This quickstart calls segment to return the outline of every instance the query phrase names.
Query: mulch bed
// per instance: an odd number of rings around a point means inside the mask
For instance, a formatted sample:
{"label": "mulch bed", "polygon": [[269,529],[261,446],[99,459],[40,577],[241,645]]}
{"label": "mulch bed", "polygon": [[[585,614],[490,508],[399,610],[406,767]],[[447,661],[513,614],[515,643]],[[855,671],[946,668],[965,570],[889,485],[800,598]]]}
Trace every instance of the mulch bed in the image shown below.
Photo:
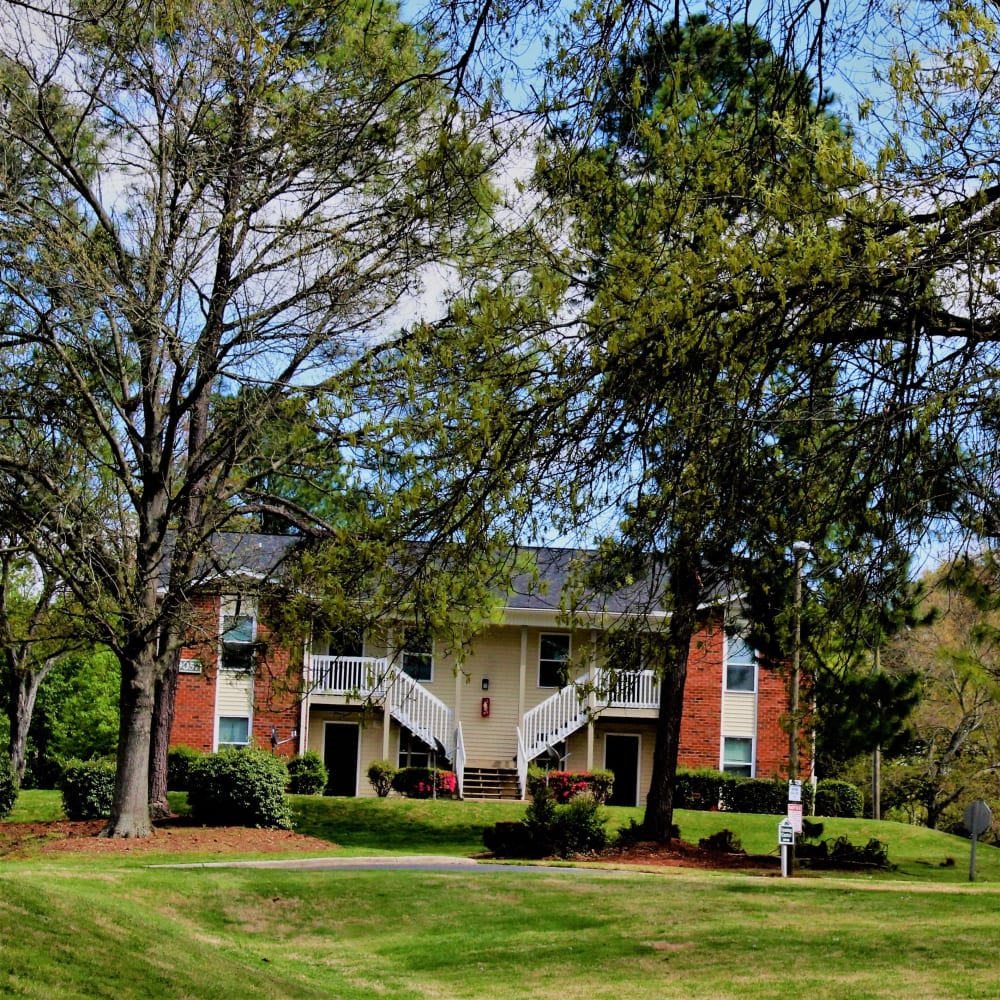
{"label": "mulch bed", "polygon": [[[28,823],[0,822],[0,858],[10,860],[43,854],[70,853],[136,855],[155,853],[265,854],[270,853],[300,853],[319,854],[336,852],[337,846],[329,842],[290,831],[255,829],[239,827],[208,827],[197,825],[187,817],[173,817],[155,823],[153,836],[141,839],[108,838],[100,836],[106,824],[104,820]],[[585,860],[614,864],[729,870],[758,871],[771,874],[781,869],[779,857],[708,850],[681,840],[673,840],[669,846],[653,842],[639,842],[625,849],[613,848]]]}

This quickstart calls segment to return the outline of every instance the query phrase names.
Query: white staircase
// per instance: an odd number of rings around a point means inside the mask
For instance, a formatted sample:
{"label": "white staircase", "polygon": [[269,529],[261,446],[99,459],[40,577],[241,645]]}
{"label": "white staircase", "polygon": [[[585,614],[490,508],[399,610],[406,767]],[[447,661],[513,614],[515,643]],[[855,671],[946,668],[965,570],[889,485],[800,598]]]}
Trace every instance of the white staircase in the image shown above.
{"label": "white staircase", "polygon": [[453,711],[442,701],[398,667],[384,658],[312,656],[309,683],[310,694],[341,696],[358,700],[373,699],[381,702],[390,716],[413,733],[431,748],[443,745],[447,757],[456,767],[455,754],[459,741]]}
{"label": "white staircase", "polygon": [[606,708],[635,709],[656,709],[659,705],[659,683],[652,671],[619,672],[612,686],[609,672],[606,668],[597,668],[579,677],[524,714],[522,727],[517,730],[517,772],[521,790],[525,789],[529,762],[586,725],[590,719]]}

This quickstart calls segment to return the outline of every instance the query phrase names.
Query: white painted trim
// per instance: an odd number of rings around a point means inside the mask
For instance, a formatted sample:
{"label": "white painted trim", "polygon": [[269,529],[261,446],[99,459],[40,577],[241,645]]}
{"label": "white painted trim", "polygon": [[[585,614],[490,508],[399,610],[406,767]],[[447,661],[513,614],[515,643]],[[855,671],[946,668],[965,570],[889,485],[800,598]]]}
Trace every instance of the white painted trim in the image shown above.
{"label": "white painted trim", "polygon": [[725,760],[725,742],[727,739],[736,740],[744,740],[749,739],[751,742],[751,754],[750,765],[751,769],[749,777],[756,777],[756,749],[757,739],[756,732],[753,736],[731,734],[723,733],[720,738],[719,753],[719,770],[724,772]]}
{"label": "white painted trim", "polygon": [[[558,636],[567,638],[567,666],[571,665],[573,653],[573,633],[566,630],[545,630],[538,633],[537,651],[535,675],[535,685],[538,690],[557,691],[562,689],[558,686],[552,685],[542,685],[540,676],[542,660],[541,653],[542,639],[547,636]],[[569,681],[574,679],[569,675]]]}
{"label": "white painted trim", "polygon": [[738,694],[757,694],[759,686],[760,661],[758,651],[749,646],[749,644],[740,640],[750,651],[753,657],[753,686],[751,690],[733,689],[728,688],[728,673],[730,645],[734,638],[724,632],[722,675],[723,694],[729,693]]}

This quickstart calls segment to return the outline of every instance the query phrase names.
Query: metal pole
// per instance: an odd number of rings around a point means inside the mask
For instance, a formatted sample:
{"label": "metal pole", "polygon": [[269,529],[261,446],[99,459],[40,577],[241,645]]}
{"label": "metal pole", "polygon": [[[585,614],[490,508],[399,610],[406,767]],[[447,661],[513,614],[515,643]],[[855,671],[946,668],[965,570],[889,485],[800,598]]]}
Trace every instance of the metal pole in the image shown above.
{"label": "metal pole", "polygon": [[789,757],[788,774],[789,780],[797,780],[799,771],[798,726],[800,673],[801,618],[802,604],[802,567],[805,555],[810,550],[807,542],[796,542],[792,545],[795,561],[794,594],[794,605],[795,617],[789,697]]}

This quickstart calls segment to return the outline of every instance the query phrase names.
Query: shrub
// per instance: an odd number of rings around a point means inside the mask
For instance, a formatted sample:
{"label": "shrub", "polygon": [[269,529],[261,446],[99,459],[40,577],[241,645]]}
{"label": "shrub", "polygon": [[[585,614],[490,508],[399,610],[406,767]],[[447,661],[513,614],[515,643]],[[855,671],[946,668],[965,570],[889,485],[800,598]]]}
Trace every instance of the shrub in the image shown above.
{"label": "shrub", "polygon": [[818,782],[815,805],[815,815],[833,817],[857,818],[863,816],[864,800],[862,792],[854,785],[846,781],[827,779]]}
{"label": "shrub", "polygon": [[738,836],[732,830],[724,829],[699,840],[699,846],[705,850],[729,853],[743,853],[743,846]]}
{"label": "shrub", "polygon": [[527,832],[529,848],[527,857],[543,857],[553,853],[555,848],[554,831],[556,816],[556,803],[552,792],[548,786],[542,784],[535,786],[532,792],[532,799],[527,809],[524,822]]}
{"label": "shrub", "polygon": [[192,763],[189,774],[188,800],[193,818],[207,825],[231,825],[268,828],[291,829],[291,820],[284,792],[288,779],[288,772],[283,760],[257,747],[225,749],[213,754],[207,754]]}
{"label": "shrub", "polygon": [[709,769],[700,769],[696,770],[677,770],[674,798],[674,807],[703,811],[719,809],[723,786],[737,779],[732,775]]}
{"label": "shrub", "polygon": [[494,826],[485,828],[483,832],[483,840],[485,845],[497,858],[526,858],[533,857],[533,844],[531,834],[525,822],[521,821],[507,821],[494,824]]}
{"label": "shrub", "polygon": [[554,834],[555,848],[560,857],[566,857],[572,854],[590,853],[603,850],[607,844],[607,836],[601,804],[591,793],[574,795],[569,802],[556,807],[556,820]]}
{"label": "shrub", "polygon": [[574,796],[584,793],[590,793],[600,803],[606,802],[613,790],[614,774],[609,770],[599,770],[574,772],[570,771],[545,771],[539,768],[530,768],[527,781],[529,794],[533,795],[537,787],[548,787],[557,803],[568,803]]}
{"label": "shrub", "polygon": [[0,820],[10,814],[16,801],[18,793],[18,788],[13,764],[9,755],[3,753],[0,757]]}
{"label": "shrub", "polygon": [[289,791],[294,794],[309,795],[317,795],[323,793],[328,780],[328,772],[320,755],[315,751],[307,751],[301,755],[289,759],[286,764],[289,775]]}
{"label": "shrub", "polygon": [[64,767],[60,782],[64,810],[69,820],[87,820],[109,816],[112,808],[116,773],[116,763],[108,757],[86,761],[76,760],[68,761]]}
{"label": "shrub", "polygon": [[378,797],[387,797],[393,786],[393,779],[398,771],[389,760],[382,759],[371,762],[367,771],[367,777]]}
{"label": "shrub", "polygon": [[852,843],[845,837],[839,837],[832,842],[828,842],[830,860],[840,865],[848,866],[871,867],[887,869],[891,867],[888,856],[888,848],[886,844],[874,838],[869,839],[863,847]]}
{"label": "shrub", "polygon": [[[630,848],[642,843],[654,840],[643,824],[637,823],[635,819],[630,819],[628,826],[619,828],[616,835],[615,842],[620,848]],[[670,829],[670,840],[679,840],[681,836],[679,825],[673,823]]]}
{"label": "shrub", "polygon": [[190,768],[193,762],[203,756],[203,752],[186,745],[178,745],[168,750],[167,767],[167,780],[168,788],[173,791],[187,791]]}
{"label": "shrub", "polygon": [[[788,782],[777,779],[760,779],[733,777],[720,786],[721,807],[727,811],[761,814],[782,815],[787,813]],[[812,815],[813,791],[811,783],[804,783],[802,787],[803,814]]]}
{"label": "shrub", "polygon": [[429,798],[435,795],[442,797],[450,797],[457,791],[457,779],[454,772],[423,767],[407,767],[397,771],[392,779],[392,788],[405,796],[413,798]]}

